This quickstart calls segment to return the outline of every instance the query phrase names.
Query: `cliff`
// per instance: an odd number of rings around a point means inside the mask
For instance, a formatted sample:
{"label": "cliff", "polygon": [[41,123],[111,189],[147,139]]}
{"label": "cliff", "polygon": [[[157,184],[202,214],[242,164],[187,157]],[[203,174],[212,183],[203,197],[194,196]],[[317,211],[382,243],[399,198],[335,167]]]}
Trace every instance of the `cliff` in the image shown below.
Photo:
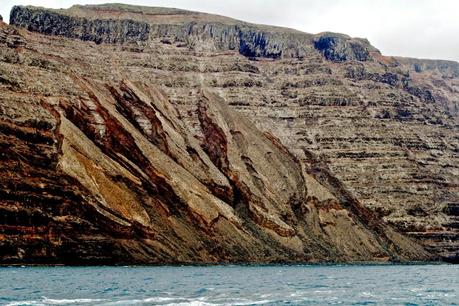
{"label": "cliff", "polygon": [[39,8],[15,6],[11,12],[11,23],[39,33],[63,36],[99,43],[119,43],[128,42],[141,43],[158,39],[165,43],[179,44],[198,51],[236,50],[242,55],[249,57],[263,57],[270,58],[293,57],[302,58],[314,47],[324,53],[325,57],[330,60],[339,61],[354,59],[364,61],[370,59],[370,51],[378,52],[367,41],[359,39],[353,39],[345,35],[332,33],[326,33],[316,36],[288,29],[251,24],[224,17],[175,9],[149,8],[142,8],[126,5],[97,5],[95,6],[75,6],[67,10],[44,10]]}
{"label": "cliff", "polygon": [[294,30],[251,24],[220,16],[172,9],[110,5],[76,6],[64,11],[29,7],[13,7],[10,19],[12,26],[0,24],[0,147],[2,175],[0,182],[0,262],[5,263],[141,263],[382,261],[432,260],[439,256],[450,261],[457,260],[458,149],[457,142],[458,81],[453,68],[413,60],[384,57],[365,40],[334,33],[306,34]]}

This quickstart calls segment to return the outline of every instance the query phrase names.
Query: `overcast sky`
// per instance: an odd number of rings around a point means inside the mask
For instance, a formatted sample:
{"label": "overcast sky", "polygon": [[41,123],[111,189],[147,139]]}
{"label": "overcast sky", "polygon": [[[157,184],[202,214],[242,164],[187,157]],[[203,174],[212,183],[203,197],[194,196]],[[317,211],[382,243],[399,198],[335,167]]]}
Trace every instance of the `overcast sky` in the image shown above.
{"label": "overcast sky", "polygon": [[[311,33],[330,31],[345,33],[352,36],[368,38],[373,45],[381,50],[383,54],[423,58],[446,59],[459,61],[459,0],[122,0],[121,0],[113,0],[117,2],[153,6],[166,6],[219,14],[251,22],[276,25],[289,27]],[[74,4],[93,4],[110,2],[110,0],[0,0],[0,13],[8,22],[9,11],[13,5],[26,4],[57,8],[64,7],[69,7]]]}

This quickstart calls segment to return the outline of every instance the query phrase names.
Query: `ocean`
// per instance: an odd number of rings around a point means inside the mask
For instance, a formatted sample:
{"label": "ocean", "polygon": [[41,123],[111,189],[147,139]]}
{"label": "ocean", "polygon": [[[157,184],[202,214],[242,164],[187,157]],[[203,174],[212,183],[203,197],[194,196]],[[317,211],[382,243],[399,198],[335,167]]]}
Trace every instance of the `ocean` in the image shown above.
{"label": "ocean", "polygon": [[459,265],[440,265],[277,265],[244,266],[236,265],[210,266],[175,266],[91,267],[0,267],[0,305],[163,305],[363,305],[459,305]]}

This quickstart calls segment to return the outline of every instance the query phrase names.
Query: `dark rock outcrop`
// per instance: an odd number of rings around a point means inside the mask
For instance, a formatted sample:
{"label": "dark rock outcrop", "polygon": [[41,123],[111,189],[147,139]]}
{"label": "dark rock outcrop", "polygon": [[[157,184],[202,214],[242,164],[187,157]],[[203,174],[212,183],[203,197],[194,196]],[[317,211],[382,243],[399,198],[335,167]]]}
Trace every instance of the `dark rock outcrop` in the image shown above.
{"label": "dark rock outcrop", "polygon": [[327,60],[338,62],[348,61],[349,60],[366,61],[371,59],[369,47],[371,47],[368,41],[360,39],[352,39],[346,35],[333,33],[326,33],[320,34],[314,39],[314,47],[321,52]]}
{"label": "dark rock outcrop", "polygon": [[29,30],[51,35],[60,35],[71,38],[76,38],[87,41],[93,41],[97,43],[119,43],[145,41],[149,38],[150,27],[148,23],[129,20],[90,20],[83,18],[77,18],[68,16],[54,12],[40,9],[25,8],[18,6],[14,6],[11,11],[10,19],[10,23],[19,26],[27,28]]}
{"label": "dark rock outcrop", "polygon": [[[326,59],[334,61],[356,60],[363,61],[370,60],[369,45],[367,41],[347,37],[335,34],[323,34],[314,40],[312,35],[288,29],[263,26],[223,19],[223,21],[213,22],[197,19],[188,23],[186,18],[181,22],[160,23],[156,20],[144,21],[129,19],[130,15],[125,19],[112,17],[103,18],[98,14],[93,15],[75,14],[86,7],[78,6],[67,11],[63,10],[46,10],[34,7],[14,6],[11,12],[10,23],[27,29],[45,34],[57,35],[102,43],[144,42],[148,40],[160,39],[164,43],[181,44],[198,51],[234,50],[250,58],[302,58],[309,52],[313,46],[324,54]],[[176,14],[187,16],[193,12],[180,11]],[[153,16],[161,13],[153,12]]]}

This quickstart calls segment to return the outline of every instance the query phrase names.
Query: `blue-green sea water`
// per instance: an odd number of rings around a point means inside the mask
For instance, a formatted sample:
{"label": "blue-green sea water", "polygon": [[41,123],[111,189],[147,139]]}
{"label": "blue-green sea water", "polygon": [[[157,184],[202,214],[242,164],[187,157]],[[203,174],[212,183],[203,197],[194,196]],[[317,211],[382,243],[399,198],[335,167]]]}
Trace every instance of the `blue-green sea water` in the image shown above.
{"label": "blue-green sea water", "polygon": [[0,305],[249,305],[329,305],[333,304],[354,305],[459,305],[459,265],[366,265],[238,266],[234,266],[205,266],[123,267],[10,267],[0,268]]}

